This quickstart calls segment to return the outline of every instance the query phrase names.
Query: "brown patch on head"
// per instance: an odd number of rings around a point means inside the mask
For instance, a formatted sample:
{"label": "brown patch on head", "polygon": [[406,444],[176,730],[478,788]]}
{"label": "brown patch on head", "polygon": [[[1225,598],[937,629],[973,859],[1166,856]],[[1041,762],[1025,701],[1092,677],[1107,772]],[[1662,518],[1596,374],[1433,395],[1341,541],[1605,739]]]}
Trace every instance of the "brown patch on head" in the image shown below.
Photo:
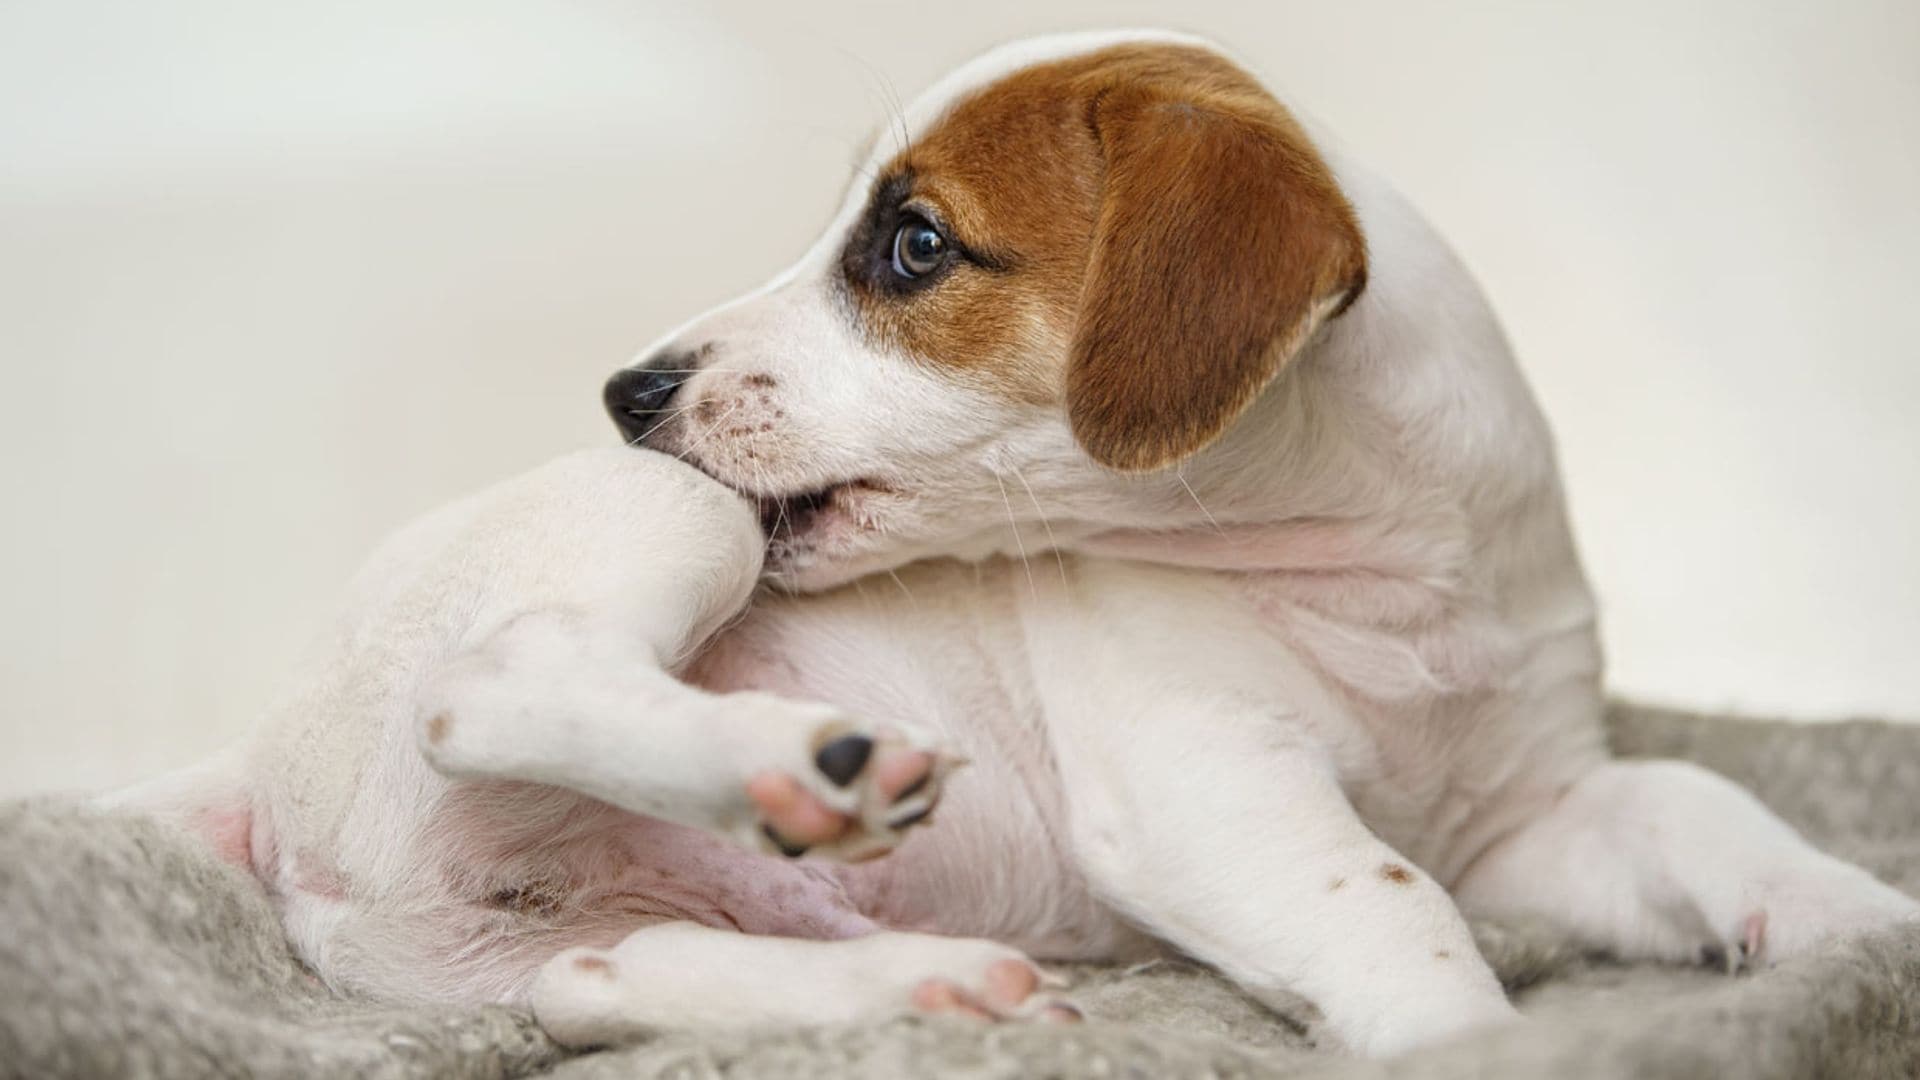
{"label": "brown patch on head", "polygon": [[1387,863],[1380,867],[1379,874],[1385,880],[1398,885],[1408,885],[1414,881],[1414,876],[1406,867],[1393,863]]}
{"label": "brown patch on head", "polygon": [[452,721],[450,715],[445,713],[439,713],[430,718],[426,727],[427,740],[432,744],[437,745],[443,742],[449,731]]}
{"label": "brown patch on head", "polygon": [[[1220,435],[1324,319],[1357,295],[1366,277],[1365,245],[1354,215],[1326,166],[1290,114],[1248,75],[1211,51],[1143,42],[1024,68],[958,101],[938,123],[882,169],[866,211],[843,253],[842,272],[861,321],[875,338],[916,357],[990,384],[1017,400],[1064,403],[1077,438],[1092,457],[1117,469],[1152,469],[1176,463]],[[942,270],[905,282],[891,271],[892,238],[916,214],[939,226],[955,248]]]}

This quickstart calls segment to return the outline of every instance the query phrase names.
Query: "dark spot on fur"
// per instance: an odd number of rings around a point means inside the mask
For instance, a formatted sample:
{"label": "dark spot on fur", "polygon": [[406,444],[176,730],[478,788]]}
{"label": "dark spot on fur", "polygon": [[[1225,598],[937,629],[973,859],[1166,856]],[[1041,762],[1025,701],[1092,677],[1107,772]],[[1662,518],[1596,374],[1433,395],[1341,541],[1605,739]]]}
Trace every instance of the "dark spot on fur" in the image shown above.
{"label": "dark spot on fur", "polygon": [[1398,885],[1408,885],[1414,881],[1414,876],[1406,867],[1392,863],[1382,864],[1379,871],[1381,878]]}
{"label": "dark spot on fur", "polygon": [[1346,877],[1334,877],[1328,885],[1328,891],[1337,891],[1344,887],[1347,881]]}
{"label": "dark spot on fur", "polygon": [[768,373],[755,372],[744,376],[743,382],[750,387],[769,389],[777,385],[777,380]]}
{"label": "dark spot on fur", "polygon": [[526,916],[549,916],[555,914],[565,905],[565,890],[550,881],[532,881],[498,889],[487,897],[488,906]]}
{"label": "dark spot on fur", "polygon": [[440,713],[432,717],[428,722],[426,729],[426,734],[429,742],[436,745],[440,744],[446,736],[452,723],[450,715],[446,713]]}
{"label": "dark spot on fur", "polygon": [[1433,953],[1435,959],[1443,960],[1450,959],[1452,954],[1447,950],[1438,950]]}

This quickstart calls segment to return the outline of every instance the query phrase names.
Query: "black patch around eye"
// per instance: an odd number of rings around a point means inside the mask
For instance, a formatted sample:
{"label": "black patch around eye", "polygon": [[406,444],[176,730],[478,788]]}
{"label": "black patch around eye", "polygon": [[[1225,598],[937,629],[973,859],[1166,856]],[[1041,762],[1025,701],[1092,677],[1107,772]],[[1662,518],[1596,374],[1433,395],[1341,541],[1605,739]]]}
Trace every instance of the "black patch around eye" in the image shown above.
{"label": "black patch around eye", "polygon": [[[859,220],[851,231],[841,257],[841,271],[846,284],[853,289],[902,296],[926,289],[947,277],[955,260],[951,258],[939,269],[917,278],[901,277],[893,268],[894,237],[903,223],[921,217],[903,206],[912,193],[915,177],[908,169],[882,179],[876,184]],[[964,255],[964,250],[954,243],[955,255]]]}
{"label": "black patch around eye", "polygon": [[[876,182],[860,217],[851,230],[840,259],[841,283],[847,289],[903,298],[941,283],[961,261],[996,275],[1015,269],[1019,260],[1009,252],[989,252],[972,247],[955,236],[934,210],[908,207],[916,183],[912,170],[903,170]],[[895,237],[904,223],[924,220],[939,232],[951,253],[942,266],[918,277],[902,277],[893,267]]]}

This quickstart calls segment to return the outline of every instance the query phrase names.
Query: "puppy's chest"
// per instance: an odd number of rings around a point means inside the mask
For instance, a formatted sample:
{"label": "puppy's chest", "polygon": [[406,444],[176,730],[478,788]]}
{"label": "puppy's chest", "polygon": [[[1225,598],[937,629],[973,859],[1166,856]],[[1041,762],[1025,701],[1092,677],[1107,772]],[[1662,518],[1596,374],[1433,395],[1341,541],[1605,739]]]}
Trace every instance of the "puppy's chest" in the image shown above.
{"label": "puppy's chest", "polygon": [[929,726],[959,739],[990,734],[1020,743],[1037,728],[1036,701],[1027,667],[1020,614],[1003,566],[937,562],[909,567],[888,578],[872,579],[822,595],[764,597],[743,621],[713,643],[686,674],[690,680],[715,690],[755,689],[835,704],[871,722]]}

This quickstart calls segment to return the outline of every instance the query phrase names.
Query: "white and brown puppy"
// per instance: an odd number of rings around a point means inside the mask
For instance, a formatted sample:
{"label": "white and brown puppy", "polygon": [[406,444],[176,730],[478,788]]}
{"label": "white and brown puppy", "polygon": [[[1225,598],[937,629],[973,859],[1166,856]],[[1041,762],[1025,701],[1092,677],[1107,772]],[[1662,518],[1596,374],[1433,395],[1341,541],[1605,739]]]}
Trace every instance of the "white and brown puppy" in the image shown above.
{"label": "white and brown puppy", "polygon": [[[1382,183],[1313,137],[1246,72],[1203,43],[1165,34],[1049,37],[1000,49],[956,71],[907,109],[902,145],[876,149],[825,237],[768,287],[690,323],[608,384],[608,403],[629,439],[679,457],[719,483],[666,475],[654,454],[577,459],[413,530],[368,576],[322,674],[284,708],[243,762],[148,796],[192,813],[267,884],[302,955],[333,985],[404,998],[529,1001],[556,1036],[587,1043],[663,1026],[829,1020],[920,1007],[1001,1016],[1048,1012],[1031,959],[1111,959],[1170,947],[1215,965],[1255,995],[1304,994],[1349,1048],[1382,1054],[1512,1015],[1460,913],[1543,916],[1626,958],[1780,960],[1834,935],[1920,915],[1916,902],[1813,849],[1735,786],[1689,764],[1610,761],[1603,744],[1594,609],[1568,532],[1550,440],[1485,301],[1439,239]],[[757,567],[747,511],[720,485],[754,499],[769,535],[765,574],[783,586],[724,627]],[[846,858],[787,860],[728,842],[727,834]]]}

